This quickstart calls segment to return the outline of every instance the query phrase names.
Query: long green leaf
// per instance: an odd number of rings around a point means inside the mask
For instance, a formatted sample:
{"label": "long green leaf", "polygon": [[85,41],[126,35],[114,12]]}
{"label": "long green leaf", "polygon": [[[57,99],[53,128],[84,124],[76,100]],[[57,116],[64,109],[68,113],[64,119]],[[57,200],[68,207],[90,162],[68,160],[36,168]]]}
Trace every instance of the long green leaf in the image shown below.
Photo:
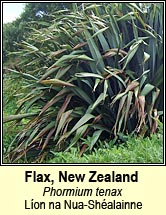
{"label": "long green leaf", "polygon": [[27,113],[25,114],[11,115],[7,117],[4,117],[3,119],[3,123],[5,123],[15,120],[19,120],[25,118],[31,117],[39,114],[37,113]]}
{"label": "long green leaf", "polygon": [[20,75],[22,77],[29,80],[37,80],[38,82],[38,78],[34,77],[34,76],[27,73],[23,73],[12,69],[7,69],[7,70],[15,73]]}
{"label": "long green leaf", "polygon": [[[119,132],[121,128],[121,126],[124,116],[123,110],[124,106],[126,103],[126,101],[127,95],[123,95],[123,96],[120,101],[119,104],[118,112],[116,117],[116,121],[114,127],[114,133],[116,136],[116,133]],[[117,132],[117,125],[118,126],[118,130]]]}
{"label": "long green leaf", "polygon": [[78,77],[84,77],[84,78],[88,77],[92,77],[101,79],[105,79],[100,75],[92,73],[88,73],[84,72],[82,73],[76,73],[75,76]]}
{"label": "long green leaf", "polygon": [[63,113],[60,118],[56,131],[54,139],[54,142],[56,140],[59,133],[62,129],[64,126],[64,125],[68,123],[68,118],[70,117],[73,110],[69,110],[69,111]]}
{"label": "long green leaf", "polygon": [[93,133],[92,140],[89,147],[89,150],[93,150],[92,149],[98,140],[103,131],[104,130],[98,130]]}
{"label": "long green leaf", "polygon": [[110,27],[107,27],[103,28],[97,31],[92,37],[92,38],[98,35],[99,34],[100,34],[109,28]]}
{"label": "long green leaf", "polygon": [[91,119],[95,117],[91,114],[88,114],[88,113],[84,115],[75,125],[70,132],[71,133],[72,133],[77,130],[77,129],[83,125]]}
{"label": "long green leaf", "polygon": [[71,91],[76,95],[82,99],[83,99],[83,103],[84,101],[87,102],[89,104],[93,103],[92,102],[92,100],[87,94],[84,90],[78,87],[73,87],[75,88],[71,88]]}
{"label": "long green leaf", "polygon": [[128,53],[120,62],[124,60],[125,58],[125,64],[124,62],[123,70],[124,70],[131,60],[136,53],[139,47],[139,45],[143,42],[140,40],[136,42],[130,47],[130,49]]}
{"label": "long green leaf", "polygon": [[91,108],[91,110],[93,110],[104,100],[106,96],[105,93],[101,93],[97,99],[94,103]]}
{"label": "long green leaf", "polygon": [[68,65],[70,66],[60,68],[56,74],[55,78],[58,79],[62,78],[68,71],[69,73],[70,68],[71,70],[72,65]]}
{"label": "long green leaf", "polygon": [[38,135],[36,135],[34,139],[29,143],[30,145],[34,143],[41,137],[46,133],[50,131],[55,125],[55,121],[51,121],[48,125],[41,130]]}
{"label": "long green leaf", "polygon": [[65,151],[67,151],[77,143],[78,141],[83,135],[87,129],[90,125],[91,124],[86,124],[80,127],[76,130],[76,133],[69,146]]}
{"label": "long green leaf", "polygon": [[72,129],[73,130],[69,131],[62,135],[57,143],[58,146],[60,144],[67,138],[74,132],[82,126],[86,124],[90,119],[94,118],[94,116],[90,114],[89,115],[88,113],[84,115],[75,125]]}
{"label": "long green leaf", "polygon": [[[111,71],[105,68],[104,71],[105,71],[113,76],[117,79],[122,83],[125,88],[126,86],[125,80],[124,82],[123,80],[120,76],[116,75],[116,70],[115,68],[115,72],[114,72]],[[113,70],[114,71],[114,69],[110,69]]]}
{"label": "long green leaf", "polygon": [[132,103],[133,93],[132,91],[129,91],[127,97],[126,106],[125,110],[125,114],[124,127],[123,131],[124,133],[125,129],[129,115],[130,107]]}
{"label": "long green leaf", "polygon": [[154,86],[150,84],[146,84],[141,92],[140,96],[141,94],[141,96],[145,96],[149,93],[154,89]]}
{"label": "long green leaf", "polygon": [[102,55],[101,55],[97,46],[91,35],[88,31],[89,30],[85,30],[85,32],[84,32],[86,37],[86,41],[87,40],[90,51],[93,58],[96,62],[96,64],[98,68],[100,71],[101,72],[103,72],[104,68],[104,63],[102,57]]}
{"label": "long green leaf", "polygon": [[42,80],[38,83],[49,85],[58,86],[62,86],[75,87],[75,85],[68,82],[66,82],[55,78],[53,79],[46,80]]}

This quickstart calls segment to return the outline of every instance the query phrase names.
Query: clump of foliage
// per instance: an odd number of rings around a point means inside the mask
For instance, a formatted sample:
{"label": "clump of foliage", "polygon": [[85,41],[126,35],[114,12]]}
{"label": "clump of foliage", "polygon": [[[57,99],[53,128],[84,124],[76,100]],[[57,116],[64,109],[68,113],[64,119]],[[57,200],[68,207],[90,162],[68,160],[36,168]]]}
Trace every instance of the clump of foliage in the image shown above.
{"label": "clump of foliage", "polygon": [[[19,53],[22,59],[18,67],[21,69],[9,69],[25,79],[29,93],[23,98],[15,116],[8,117],[5,121],[16,120],[20,121],[24,117],[31,118],[22,131],[16,136],[8,150],[8,158],[9,162],[16,162],[24,156],[34,155],[34,158],[43,158],[50,150],[57,151],[68,151],[72,147],[78,143],[81,138],[92,137],[91,149],[94,147],[98,140],[111,139],[117,137],[122,133],[127,134],[133,132],[137,133],[143,136],[156,131],[158,118],[162,110],[162,102],[163,78],[163,19],[162,15],[163,11],[163,3],[152,4],[124,3],[109,3],[93,4],[85,3],[78,7],[74,3],[72,12],[66,9],[55,12],[52,16],[52,21],[39,23],[44,27],[37,30],[33,28],[33,33],[26,41],[22,41],[19,45],[20,49]],[[89,146],[86,144],[80,144],[80,156]],[[27,111],[31,108],[32,112]]]}

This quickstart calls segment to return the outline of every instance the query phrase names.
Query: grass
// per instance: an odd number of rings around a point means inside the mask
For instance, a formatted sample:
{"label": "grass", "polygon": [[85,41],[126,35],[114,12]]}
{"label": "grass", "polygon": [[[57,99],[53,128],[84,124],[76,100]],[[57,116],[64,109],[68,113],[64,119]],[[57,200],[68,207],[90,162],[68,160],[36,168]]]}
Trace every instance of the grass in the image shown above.
{"label": "grass", "polygon": [[[13,75],[6,73],[5,72],[3,79],[3,117],[5,117],[9,115],[14,114],[18,107],[17,108],[17,103],[18,99],[16,95],[19,93],[20,93],[21,83],[21,79],[17,80],[14,79]],[[6,152],[8,147],[11,142],[15,136],[21,128],[21,126],[19,127],[14,125],[14,122],[9,122],[11,123],[7,123],[3,124],[3,150],[5,154]]]}

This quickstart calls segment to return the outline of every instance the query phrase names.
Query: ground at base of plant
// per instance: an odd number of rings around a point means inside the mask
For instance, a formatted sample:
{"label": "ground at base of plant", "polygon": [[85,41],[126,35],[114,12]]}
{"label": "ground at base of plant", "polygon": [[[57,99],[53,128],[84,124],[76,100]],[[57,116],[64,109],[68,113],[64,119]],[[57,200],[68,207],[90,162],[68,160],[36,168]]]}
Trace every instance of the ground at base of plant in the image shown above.
{"label": "ground at base of plant", "polygon": [[129,135],[127,142],[123,144],[118,145],[114,145],[112,148],[108,146],[111,145],[109,142],[103,142],[103,147],[99,148],[98,150],[96,149],[90,153],[91,152],[84,153],[82,157],[78,156],[78,150],[77,148],[73,148],[68,152],[51,152],[52,155],[47,157],[45,162],[48,163],[118,163],[116,164],[133,163],[141,164],[150,163],[163,163],[163,144],[162,135],[156,134],[155,134],[150,137],[145,138],[139,137],[139,138],[135,136],[131,137]]}

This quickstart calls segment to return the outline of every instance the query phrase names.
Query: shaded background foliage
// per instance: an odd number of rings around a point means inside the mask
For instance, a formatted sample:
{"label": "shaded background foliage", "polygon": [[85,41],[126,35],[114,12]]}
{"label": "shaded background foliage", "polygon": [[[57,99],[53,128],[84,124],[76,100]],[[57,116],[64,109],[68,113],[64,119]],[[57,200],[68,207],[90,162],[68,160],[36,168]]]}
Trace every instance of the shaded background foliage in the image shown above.
{"label": "shaded background foliage", "polygon": [[[124,3],[105,3],[97,4],[85,3],[81,5],[75,4],[60,5],[55,3],[57,10],[48,12],[47,4],[42,5],[42,12],[31,21],[29,37],[18,44],[16,56],[21,59],[16,68],[8,70],[18,75],[24,79],[27,92],[20,101],[20,105],[14,116],[10,116],[3,121],[17,120],[19,124],[21,119],[26,117],[30,118],[25,127],[16,137],[9,148],[8,153],[8,158],[10,162],[15,162],[23,156],[38,156],[42,159],[46,152],[52,149],[56,151],[68,150],[76,144],[80,149],[81,156],[87,148],[91,150],[99,139],[106,139],[115,138],[115,141],[121,138],[122,133],[127,134],[133,132],[143,136],[156,132],[159,116],[162,115],[163,105],[163,31],[163,3],[152,4]],[[35,15],[41,10],[40,4],[35,10],[32,4],[28,4],[25,11],[32,10]],[[89,136],[93,139],[89,144],[82,143],[81,139]],[[24,14],[24,20],[31,19]]]}
{"label": "shaded background foliage", "polygon": [[[34,21],[47,21],[52,20],[51,16],[49,15],[54,12],[65,8],[68,9],[72,9],[72,7],[73,7],[71,3],[26,3],[25,6],[23,13],[16,20],[11,23],[7,23],[3,25],[3,57],[4,61],[9,60],[8,55],[9,53],[14,51],[18,51],[17,47],[14,43],[20,42],[26,38],[29,34],[30,26],[32,26]],[[35,22],[34,27],[37,29],[44,26],[38,24]],[[82,3],[77,3],[75,4],[79,5]]]}

